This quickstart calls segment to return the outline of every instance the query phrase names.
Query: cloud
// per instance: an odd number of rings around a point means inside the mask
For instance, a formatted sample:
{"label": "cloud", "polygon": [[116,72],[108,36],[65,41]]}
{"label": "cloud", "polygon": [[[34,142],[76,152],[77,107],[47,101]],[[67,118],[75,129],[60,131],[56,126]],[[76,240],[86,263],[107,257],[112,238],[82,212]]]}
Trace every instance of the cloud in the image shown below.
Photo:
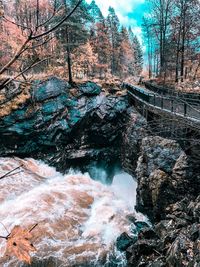
{"label": "cloud", "polygon": [[[108,1],[102,0],[96,0],[96,2],[101,9],[104,15],[107,16],[108,12],[109,5],[110,6],[112,6],[115,10],[117,14],[121,14],[122,16],[127,14],[128,13],[132,12],[133,10],[136,6],[145,2],[145,0],[126,0],[125,3],[121,0],[106,0]],[[92,1],[90,0],[85,0],[89,3]]]}
{"label": "cloud", "polygon": [[[127,27],[131,26],[133,31],[138,38],[141,44],[142,44],[142,30],[140,26],[138,24],[137,17],[135,18],[133,18],[132,14],[134,14],[134,10],[140,5],[145,3],[145,0],[125,0],[127,1],[119,0],[96,0],[97,5],[99,6],[104,16],[107,16],[108,14],[108,10],[109,6],[113,7],[115,9],[117,16],[118,16],[121,23],[123,25]],[[93,0],[85,0],[89,3]]]}

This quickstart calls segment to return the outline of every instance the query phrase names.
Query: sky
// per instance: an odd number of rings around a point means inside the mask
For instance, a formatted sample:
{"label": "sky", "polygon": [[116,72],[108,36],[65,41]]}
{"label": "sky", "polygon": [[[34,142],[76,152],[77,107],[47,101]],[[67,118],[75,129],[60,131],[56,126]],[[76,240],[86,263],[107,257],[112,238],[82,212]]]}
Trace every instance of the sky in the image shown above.
{"label": "sky", "polygon": [[[109,6],[113,7],[115,9],[116,13],[117,14],[122,25],[127,26],[131,26],[133,30],[133,31],[137,36],[140,42],[143,46],[144,51],[145,50],[145,46],[142,41],[142,28],[141,30],[142,19],[143,15],[147,12],[147,1],[145,0],[96,0],[97,5],[99,6],[104,16],[107,16]],[[93,0],[85,0],[89,3]]]}

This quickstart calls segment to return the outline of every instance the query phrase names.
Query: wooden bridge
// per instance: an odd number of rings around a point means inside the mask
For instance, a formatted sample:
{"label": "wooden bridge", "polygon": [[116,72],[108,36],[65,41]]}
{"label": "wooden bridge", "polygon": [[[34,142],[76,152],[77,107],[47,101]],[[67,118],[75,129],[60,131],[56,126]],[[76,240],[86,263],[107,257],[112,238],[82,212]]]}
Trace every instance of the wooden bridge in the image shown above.
{"label": "wooden bridge", "polygon": [[182,98],[171,95],[162,95],[154,92],[147,89],[126,83],[123,83],[123,88],[127,89],[130,100],[132,101],[136,109],[144,116],[150,121],[153,117],[158,120],[165,119],[166,122],[172,121],[176,121],[177,125],[175,126],[182,128],[188,128],[196,130],[200,133],[200,101],[194,101],[192,104],[182,99]]}

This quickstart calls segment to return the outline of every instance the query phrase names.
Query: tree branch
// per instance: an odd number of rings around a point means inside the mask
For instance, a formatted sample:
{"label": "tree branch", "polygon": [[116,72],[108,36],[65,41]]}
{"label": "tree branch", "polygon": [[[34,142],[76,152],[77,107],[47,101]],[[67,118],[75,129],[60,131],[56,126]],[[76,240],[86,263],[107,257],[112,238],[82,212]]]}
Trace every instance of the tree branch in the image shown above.
{"label": "tree branch", "polygon": [[31,30],[31,28],[27,26],[22,25],[10,20],[4,16],[2,16],[3,19],[8,22],[12,24],[17,26],[18,27],[22,27],[20,28]]}
{"label": "tree branch", "polygon": [[22,167],[23,165],[23,164],[13,169],[2,176],[1,175],[0,179],[2,179],[6,177],[13,172],[18,169]]}
{"label": "tree branch", "polygon": [[[27,50],[26,47],[26,46],[30,41],[35,40],[44,36],[46,36],[57,29],[60,26],[68,19],[70,18],[70,17],[75,11],[79,6],[83,0],[79,0],[75,7],[71,10],[71,12],[67,15],[59,22],[49,30],[40,34],[33,36],[33,32],[31,29],[29,35],[22,45],[11,60],[0,70],[0,75],[4,73],[20,56],[23,53]],[[19,77],[20,76],[16,76],[14,79],[17,77]],[[10,82],[9,80],[8,84]],[[28,26],[27,28],[29,29]],[[27,71],[26,69],[25,71]],[[2,85],[1,86],[2,88]]]}
{"label": "tree branch", "polygon": [[20,48],[16,53],[12,59],[0,70],[0,75],[4,73],[13,63],[17,60],[24,51],[24,49],[31,39],[32,31],[31,31],[30,35],[28,37],[24,42]]}
{"label": "tree branch", "polygon": [[36,62],[34,62],[28,67],[19,73],[19,74],[12,78],[4,84],[4,87],[10,83],[11,82],[15,80],[20,76],[29,70],[33,68],[39,64],[51,58],[52,58],[52,56],[47,58],[46,58]]}
{"label": "tree branch", "polygon": [[54,31],[66,21],[75,11],[79,6],[83,0],[79,0],[75,7],[73,8],[71,12],[67,15],[58,23],[50,29],[45,32],[42,33],[35,36],[33,36],[32,35],[31,40],[37,39],[41,37],[45,36]]}

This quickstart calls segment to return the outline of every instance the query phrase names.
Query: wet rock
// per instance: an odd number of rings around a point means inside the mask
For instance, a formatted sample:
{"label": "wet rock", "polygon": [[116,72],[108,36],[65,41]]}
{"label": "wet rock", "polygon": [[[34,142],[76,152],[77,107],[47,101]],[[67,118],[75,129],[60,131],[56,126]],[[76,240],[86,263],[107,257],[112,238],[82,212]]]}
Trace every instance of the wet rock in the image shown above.
{"label": "wet rock", "polygon": [[137,161],[139,156],[140,146],[141,141],[147,134],[146,127],[147,123],[146,119],[137,112],[134,108],[135,107],[130,107],[127,111],[127,125],[123,132],[123,138],[121,159],[124,169],[125,169],[132,174],[135,175],[135,170],[137,165]]}
{"label": "wet rock", "polygon": [[142,229],[139,234],[139,238],[142,239],[157,239],[158,237],[158,236],[155,231],[151,228],[147,227],[146,227]]}
{"label": "wet rock", "polygon": [[134,239],[130,237],[129,236],[127,233],[123,233],[117,238],[116,245],[117,249],[121,251],[125,251],[129,246],[135,242],[136,242],[137,238]]}
{"label": "wet rock", "polygon": [[155,261],[148,264],[147,267],[165,267],[166,265],[162,259],[156,259]]}
{"label": "wet rock", "polygon": [[[69,88],[71,88],[71,87],[68,82],[62,80],[55,77],[53,77],[43,82],[37,81],[39,82],[35,82],[36,84],[36,89],[33,89],[32,94],[33,99],[37,102],[42,102],[49,99],[54,98],[62,94],[66,94]],[[37,85],[38,83],[38,87]]]}
{"label": "wet rock", "polygon": [[151,219],[156,220],[164,219],[167,213],[167,207],[171,204],[176,202],[188,196],[195,194],[195,190],[198,180],[194,181],[194,174],[191,167],[189,167],[188,158],[185,153],[175,141],[166,139],[159,137],[147,137],[142,140],[141,151],[141,155],[138,160],[136,172],[138,181],[137,198],[137,209],[147,214]]}
{"label": "wet rock", "polygon": [[[168,209],[168,214],[165,219],[155,224],[154,228],[143,228],[138,236],[138,241],[126,249],[127,256],[129,264],[128,266],[136,266],[134,267],[143,266],[174,266],[181,267],[185,266],[189,267],[198,266],[200,262],[200,225],[197,218],[196,219],[195,214],[191,215],[191,211],[188,207],[199,205],[199,197],[191,200],[188,197],[176,203],[170,205]],[[191,218],[184,220],[181,218]]]}
{"label": "wet rock", "polygon": [[99,95],[101,92],[101,87],[96,84],[97,83],[92,82],[88,81],[90,82],[87,82],[83,84],[81,84],[81,86],[79,88],[82,93],[87,96],[92,96]]}
{"label": "wet rock", "polygon": [[92,82],[84,83],[73,89],[66,81],[52,77],[43,82],[37,81],[30,91],[31,97],[16,110],[14,110],[8,115],[0,118],[0,152],[2,156],[7,156],[16,155],[22,157],[30,156],[28,157],[40,158],[57,167],[61,171],[65,170],[72,165],[84,165],[92,160],[96,161],[104,159],[108,162],[114,161],[119,158],[121,149],[119,145],[121,142],[123,130],[127,120],[126,115],[128,106],[128,102],[126,96],[118,97],[114,95],[108,96],[101,92],[101,87]]}
{"label": "wet rock", "polygon": [[149,226],[146,222],[142,221],[138,221],[134,222],[135,225],[138,232],[139,232],[144,228],[148,228]]}

